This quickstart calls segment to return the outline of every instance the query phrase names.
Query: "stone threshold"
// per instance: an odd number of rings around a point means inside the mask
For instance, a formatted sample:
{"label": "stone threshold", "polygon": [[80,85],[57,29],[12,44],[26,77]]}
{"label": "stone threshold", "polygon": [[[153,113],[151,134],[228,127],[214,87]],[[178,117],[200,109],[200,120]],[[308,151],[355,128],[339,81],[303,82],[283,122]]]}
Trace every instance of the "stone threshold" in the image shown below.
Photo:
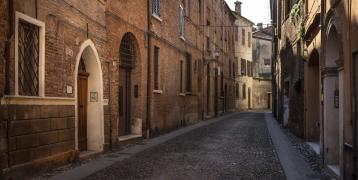
{"label": "stone threshold", "polygon": [[339,165],[333,164],[331,165],[327,165],[328,169],[334,173],[337,177],[340,177],[340,169]]}
{"label": "stone threshold", "polygon": [[306,144],[308,144],[313,151],[318,155],[320,155],[320,146],[319,142],[306,142]]}
{"label": "stone threshold", "polygon": [[121,142],[135,139],[140,138],[143,136],[140,134],[128,134],[130,135],[120,136],[118,138],[119,142]]}

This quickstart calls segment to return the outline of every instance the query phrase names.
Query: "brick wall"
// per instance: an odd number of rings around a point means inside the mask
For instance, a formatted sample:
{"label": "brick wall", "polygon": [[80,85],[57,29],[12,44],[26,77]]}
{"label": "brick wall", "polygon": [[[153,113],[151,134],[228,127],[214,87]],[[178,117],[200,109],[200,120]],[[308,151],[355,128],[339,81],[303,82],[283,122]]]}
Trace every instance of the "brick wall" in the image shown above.
{"label": "brick wall", "polygon": [[[1,111],[2,109],[3,120],[9,122],[9,147],[8,151],[9,157],[9,167],[17,167],[26,166],[25,162],[36,161],[63,153],[71,153],[63,158],[65,159],[72,158],[71,154],[75,149],[75,129],[74,106],[38,106],[16,105],[10,105],[6,107],[2,106]],[[18,177],[19,177],[34,173],[30,171],[22,171],[13,174]]]}
{"label": "brick wall", "polygon": [[[118,139],[119,115],[118,95],[120,82],[124,80],[123,69],[119,68],[121,61],[119,55],[120,44],[125,33],[131,33],[135,38],[137,54],[136,65],[131,71],[131,95],[132,101],[131,110],[132,118],[142,118],[142,128],[146,131],[147,65],[147,18],[147,6],[141,1],[107,1],[107,4],[97,1],[63,0],[55,1],[39,0],[36,8],[35,0],[25,1],[15,0],[15,10],[32,17],[45,23],[46,29],[45,50],[45,97],[75,98],[75,92],[76,75],[74,75],[77,57],[82,43],[88,39],[93,42],[100,58],[103,82],[103,97],[109,101],[109,105],[104,105],[104,123],[105,149],[108,149],[110,144],[116,144]],[[203,60],[212,58],[212,54],[205,50],[203,59],[205,32],[211,39],[211,47],[216,45],[221,51],[217,62],[210,64],[210,106],[206,110],[211,116],[214,112],[214,68],[222,69],[224,75],[223,82],[219,78],[218,87],[218,111],[223,113],[225,102],[229,111],[234,109],[234,80],[230,74],[229,60],[234,61],[234,51],[230,45],[234,32],[223,28],[205,28],[201,26],[205,21],[199,22],[199,1],[193,1],[190,12],[185,19],[185,40],[181,39],[179,34],[178,13],[179,2],[162,1],[161,8],[161,20],[152,17],[152,30],[151,59],[153,63],[153,50],[155,45],[160,48],[159,61],[159,85],[161,93],[151,91],[151,124],[152,136],[183,126],[195,123],[203,118],[206,95],[206,65]],[[51,158],[66,160],[72,160],[75,152],[75,110],[74,105],[50,105],[46,106],[32,105],[8,105],[0,105],[1,118],[0,150],[2,170],[8,163],[12,167],[35,167],[34,171],[30,170],[20,171],[28,174],[37,172],[36,168],[46,166],[37,162],[52,162]],[[224,18],[224,24],[228,26],[234,23],[228,8],[224,7],[225,13],[221,12],[222,1],[205,1],[202,5],[202,14],[206,13],[207,8],[211,9],[210,17],[211,25],[221,25]],[[179,66],[181,59],[184,63],[183,76],[183,89],[185,89],[186,53],[190,53],[192,57],[191,73],[192,91],[186,94],[181,94]],[[14,95],[14,41],[12,41],[10,72],[11,91],[10,95]],[[222,82],[227,85],[227,103],[220,95]],[[0,56],[3,52],[3,34],[0,28]],[[0,93],[3,88],[3,72],[0,68]],[[134,98],[134,88],[137,84],[139,89],[138,97]],[[9,129],[9,149],[7,149],[6,133]],[[13,173],[14,177],[26,176],[21,173]],[[4,1],[1,1],[0,10],[4,9]],[[154,67],[152,66],[151,82],[153,82],[153,73]],[[1,26],[7,21],[0,19]],[[72,87],[72,93],[66,90]],[[61,153],[65,155],[58,158]],[[154,84],[150,84],[153,90]]]}

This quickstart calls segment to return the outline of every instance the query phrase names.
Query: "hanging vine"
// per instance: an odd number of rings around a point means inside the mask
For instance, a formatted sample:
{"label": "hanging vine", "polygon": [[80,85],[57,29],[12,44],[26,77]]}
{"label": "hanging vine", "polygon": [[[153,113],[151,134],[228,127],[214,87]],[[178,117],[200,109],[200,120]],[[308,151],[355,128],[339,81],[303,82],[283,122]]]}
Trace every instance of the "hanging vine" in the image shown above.
{"label": "hanging vine", "polygon": [[303,2],[302,0],[299,0],[299,2],[295,4],[292,8],[290,12],[289,17],[290,22],[294,24],[296,27],[296,34],[297,40],[302,40],[305,34],[305,28],[304,24],[305,22],[305,18],[304,18],[302,10]]}

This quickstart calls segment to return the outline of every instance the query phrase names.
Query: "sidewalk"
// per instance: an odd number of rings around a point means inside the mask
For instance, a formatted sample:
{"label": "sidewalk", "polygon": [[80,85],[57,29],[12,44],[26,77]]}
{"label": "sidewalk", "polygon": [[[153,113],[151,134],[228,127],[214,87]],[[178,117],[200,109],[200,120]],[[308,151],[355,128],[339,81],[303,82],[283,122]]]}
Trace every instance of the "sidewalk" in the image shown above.
{"label": "sidewalk", "polygon": [[271,113],[266,113],[265,117],[267,125],[269,131],[278,155],[283,168],[287,179],[290,180],[317,180],[321,179],[321,175],[314,172],[310,167],[310,166],[299,153],[292,144],[282,130],[276,120],[272,117]]}

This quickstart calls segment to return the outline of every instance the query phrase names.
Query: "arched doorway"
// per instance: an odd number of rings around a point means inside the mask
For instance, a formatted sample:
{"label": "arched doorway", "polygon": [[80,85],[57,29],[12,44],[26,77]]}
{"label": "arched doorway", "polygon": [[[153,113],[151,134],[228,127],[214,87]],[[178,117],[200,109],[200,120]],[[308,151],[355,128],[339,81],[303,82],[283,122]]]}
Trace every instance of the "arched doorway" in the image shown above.
{"label": "arched doorway", "polygon": [[324,130],[324,149],[329,150],[325,152],[325,162],[333,169],[337,172],[339,172],[339,169],[340,135],[339,131],[340,127],[340,108],[342,111],[341,102],[341,98],[340,93],[344,91],[340,85],[340,81],[338,75],[338,67],[337,63],[340,57],[339,52],[339,47],[338,34],[336,28],[332,25],[328,30],[326,50],[326,58],[324,64],[324,68],[322,73],[323,83],[324,102],[323,106]]}
{"label": "arched doorway", "polygon": [[81,46],[76,59],[75,78],[75,94],[76,104],[75,108],[76,114],[76,148],[80,151],[102,151],[104,142],[104,129],[103,106],[103,86],[101,65],[99,57],[95,47],[91,40],[86,40]]}
{"label": "arched doorway", "polygon": [[120,44],[119,53],[119,91],[118,101],[119,107],[118,136],[137,135],[142,135],[142,123],[140,118],[135,116],[136,111],[135,108],[139,107],[138,97],[139,95],[140,67],[136,67],[137,62],[139,59],[139,51],[137,41],[134,35],[128,32],[124,34]]}
{"label": "arched doorway", "polygon": [[304,82],[305,92],[305,126],[304,130],[305,136],[306,141],[312,142],[316,145],[319,145],[320,137],[320,80],[319,57],[319,53],[315,48],[311,53],[307,64],[306,65],[304,78],[305,78]]}

